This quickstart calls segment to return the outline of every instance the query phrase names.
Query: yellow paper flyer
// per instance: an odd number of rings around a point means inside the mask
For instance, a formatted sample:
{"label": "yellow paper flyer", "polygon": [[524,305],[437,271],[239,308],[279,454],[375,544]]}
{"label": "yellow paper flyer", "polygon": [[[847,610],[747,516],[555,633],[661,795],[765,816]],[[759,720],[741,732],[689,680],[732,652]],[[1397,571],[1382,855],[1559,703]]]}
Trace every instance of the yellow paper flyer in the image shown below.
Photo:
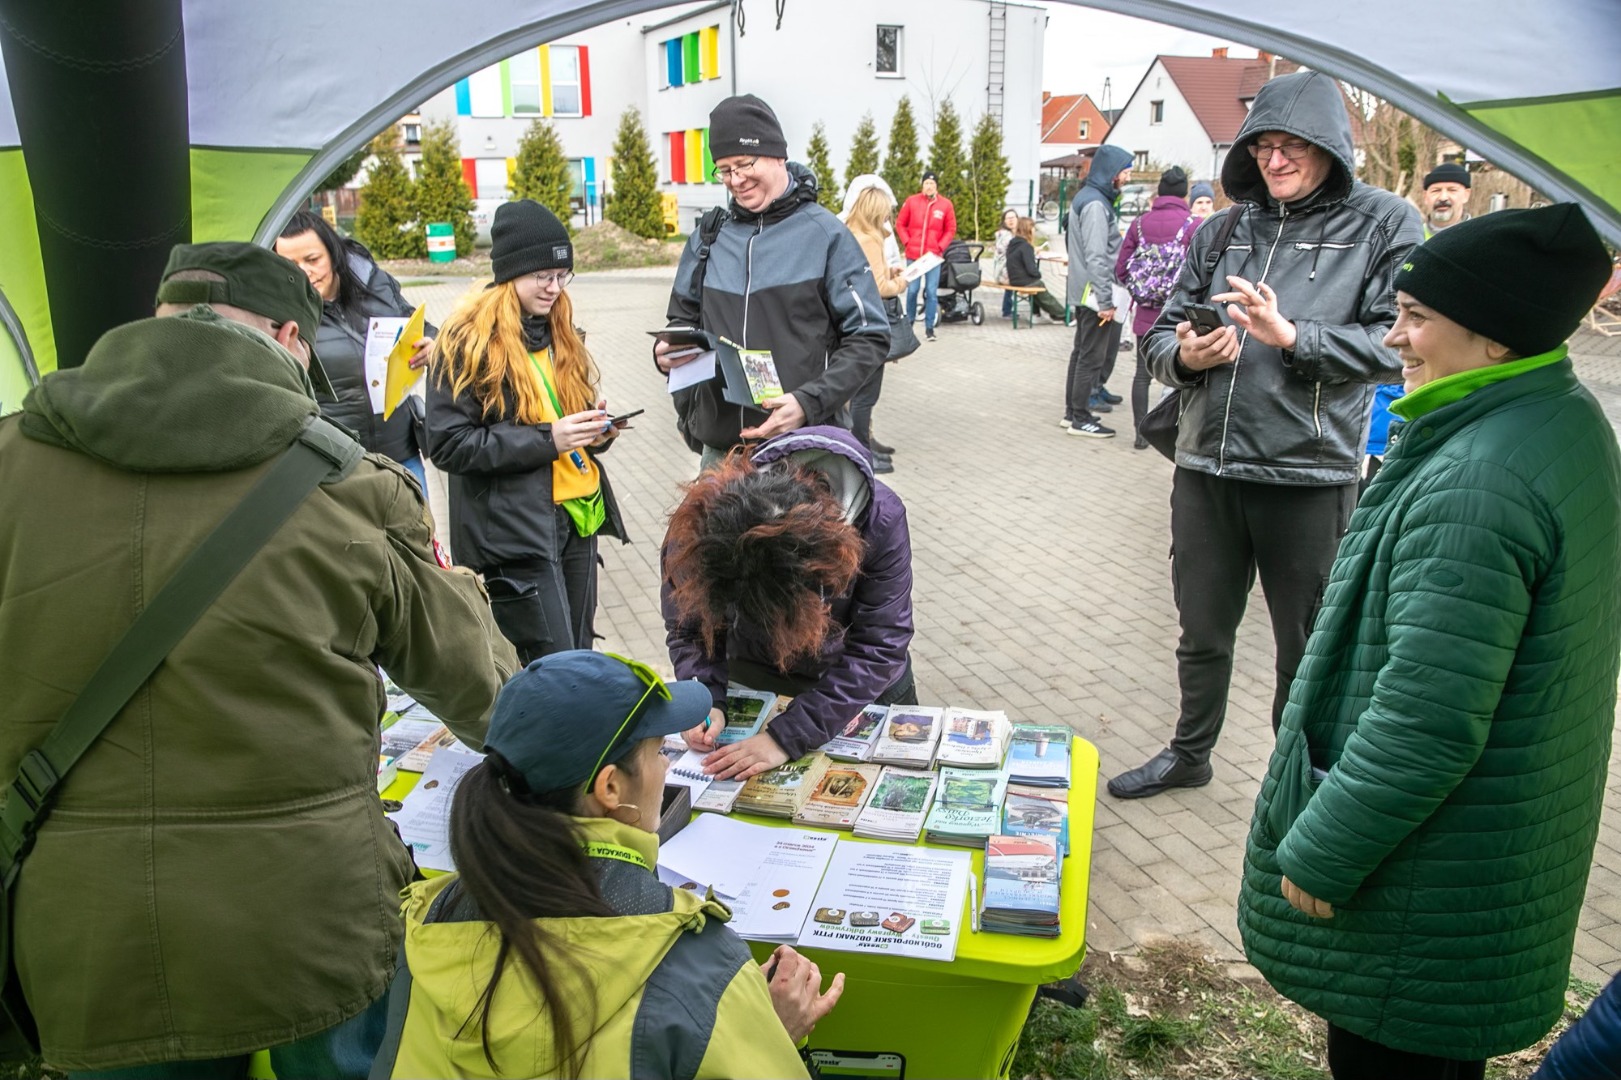
{"label": "yellow paper flyer", "polygon": [[387,358],[387,368],[383,415],[386,420],[403,400],[405,395],[422,375],[422,369],[412,369],[409,364],[414,351],[413,345],[423,336],[425,324],[425,305],[419,305],[412,314]]}

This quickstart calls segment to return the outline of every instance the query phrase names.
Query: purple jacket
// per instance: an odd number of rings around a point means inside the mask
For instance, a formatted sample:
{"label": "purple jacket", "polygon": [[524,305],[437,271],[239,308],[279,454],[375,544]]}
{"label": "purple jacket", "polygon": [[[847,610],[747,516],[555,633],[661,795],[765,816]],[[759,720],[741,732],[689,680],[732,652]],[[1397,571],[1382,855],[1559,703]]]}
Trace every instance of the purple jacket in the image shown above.
{"label": "purple jacket", "polygon": [[[1123,280],[1127,263],[1140,243],[1158,244],[1171,241],[1192,216],[1188,203],[1182,197],[1161,195],[1155,198],[1149,211],[1141,215],[1127,231],[1116,261],[1116,280]],[[1161,309],[1136,304],[1132,328],[1133,335],[1140,338],[1156,320]],[[1190,245],[1194,230],[1189,231],[1186,238]]]}
{"label": "purple jacket", "polygon": [[841,731],[861,709],[872,703],[906,674],[913,630],[911,549],[905,507],[898,495],[874,477],[866,451],[849,431],[831,427],[807,427],[768,440],[755,451],[752,461],[761,466],[790,457],[828,472],[836,495],[849,508],[866,545],[861,566],[850,590],[829,603],[835,627],[817,661],[803,661],[790,671],[778,671],[769,658],[763,634],[738,620],[716,641],[718,656],[706,653],[696,624],[680,622],[673,608],[668,578],[660,586],[669,652],[677,679],[697,679],[709,688],[716,706],[724,707],[729,676],[752,688],[795,695],[794,703],[770,724],[770,732],[792,760],[814,749]]}

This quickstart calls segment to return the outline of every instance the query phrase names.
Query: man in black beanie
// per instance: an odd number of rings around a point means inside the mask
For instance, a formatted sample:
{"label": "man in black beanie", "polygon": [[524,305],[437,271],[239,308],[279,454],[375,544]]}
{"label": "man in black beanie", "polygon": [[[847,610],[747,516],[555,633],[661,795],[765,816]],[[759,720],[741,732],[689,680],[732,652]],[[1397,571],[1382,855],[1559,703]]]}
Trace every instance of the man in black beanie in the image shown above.
{"label": "man in black beanie", "polygon": [[1340,547],[1255,807],[1237,910],[1246,955],[1277,990],[1327,1020],[1327,1058],[1335,1080],[1483,1077],[1486,1059],[1533,1045],[1562,1017],[1574,938],[1599,826],[1616,708],[1621,629],[1621,455],[1603,408],[1576,377],[1565,344],[1612,271],[1604,245],[1579,207],[1564,204],[1495,213],[1451,227],[1408,253],[1393,277],[1399,316],[1383,341],[1400,356],[1407,395],[1391,407],[1404,420]]}
{"label": "man in black beanie", "polygon": [[[849,401],[888,354],[889,326],[864,252],[844,224],[817,203],[817,180],[804,166],[788,162],[786,137],[771,107],[752,94],[725,98],[710,114],[710,144],[715,178],[728,187],[730,206],[706,214],[682,255],[667,311],[670,327],[699,327],[748,349],[769,351],[785,394],[754,408],[728,403],[718,377],[678,391],[674,396],[679,429],[707,469],[743,440],[763,439],[806,425],[850,426]],[[697,359],[697,353],[655,339],[654,361],[662,373]]]}
{"label": "man in black beanie", "polygon": [[1471,176],[1463,165],[1451,162],[1444,162],[1433,169],[1423,178],[1425,205],[1424,235],[1427,240],[1437,233],[1470,217],[1466,210],[1471,193]]}

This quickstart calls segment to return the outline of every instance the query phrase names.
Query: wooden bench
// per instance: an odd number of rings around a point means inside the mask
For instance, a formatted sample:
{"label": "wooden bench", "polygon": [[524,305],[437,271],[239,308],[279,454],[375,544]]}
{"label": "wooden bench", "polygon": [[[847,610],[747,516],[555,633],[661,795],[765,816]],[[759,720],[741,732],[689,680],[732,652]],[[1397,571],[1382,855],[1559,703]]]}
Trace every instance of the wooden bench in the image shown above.
{"label": "wooden bench", "polygon": [[[1007,292],[1013,295],[1013,329],[1019,329],[1019,307],[1021,299],[1027,301],[1029,306],[1029,319],[1032,326],[1034,315],[1034,297],[1045,291],[1045,286],[1018,286],[989,281],[982,281],[979,287]],[[1066,325],[1069,325],[1069,313],[1066,308]]]}

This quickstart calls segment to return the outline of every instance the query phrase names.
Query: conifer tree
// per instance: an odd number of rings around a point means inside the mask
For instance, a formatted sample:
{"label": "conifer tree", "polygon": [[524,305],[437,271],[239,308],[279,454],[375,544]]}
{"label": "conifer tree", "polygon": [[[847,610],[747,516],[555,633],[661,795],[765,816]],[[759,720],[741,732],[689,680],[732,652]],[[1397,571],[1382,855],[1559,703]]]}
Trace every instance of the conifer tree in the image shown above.
{"label": "conifer tree", "polygon": [[632,106],[622,116],[613,149],[611,168],[612,193],[606,208],[606,218],[632,233],[647,238],[665,237],[664,219],[657,184],[656,166],[638,111]]}
{"label": "conifer tree", "polygon": [[841,193],[836,176],[829,159],[830,152],[823,123],[819,121],[813,126],[811,137],[806,149],[805,165],[815,175],[818,189],[818,204],[836,214],[842,207]]}
{"label": "conifer tree", "polygon": [[531,199],[550,209],[572,231],[572,207],[570,201],[573,190],[573,174],[559,137],[550,123],[536,117],[520,140],[510,189],[514,199]]}
{"label": "conifer tree", "polygon": [[903,96],[898,103],[889,134],[888,151],[880,173],[892,190],[898,202],[903,202],[911,194],[920,190],[923,166],[919,158],[918,139],[915,119],[908,97]]}
{"label": "conifer tree", "polygon": [[880,164],[879,144],[874,121],[869,111],[864,115],[857,128],[852,143],[845,173],[845,185],[846,189],[856,177],[877,172]]}
{"label": "conifer tree", "polygon": [[421,258],[425,256],[425,236],[416,223],[414,184],[401,155],[397,129],[391,126],[371,141],[370,150],[374,157],[365,183],[360,190],[354,236],[379,259]]}
{"label": "conifer tree", "polygon": [[940,106],[935,119],[935,125],[929,153],[929,165],[936,173],[939,193],[950,199],[958,210],[959,221],[962,217],[963,197],[968,190],[966,179],[967,165],[963,149],[962,125],[954,106],[948,97]]}
{"label": "conifer tree", "polygon": [[418,220],[425,229],[426,224],[448,222],[454,227],[456,255],[465,256],[472,252],[476,235],[472,215],[474,199],[463,173],[457,133],[453,124],[446,122],[428,122],[423,128],[421,144],[422,150],[415,200]]}
{"label": "conifer tree", "polygon": [[[1010,181],[1009,163],[1003,152],[1002,131],[995,118],[985,113],[975,127],[968,159],[969,205],[956,204],[958,222],[971,223],[974,238],[989,241],[1000,226]],[[959,233],[968,231],[960,225]]]}

